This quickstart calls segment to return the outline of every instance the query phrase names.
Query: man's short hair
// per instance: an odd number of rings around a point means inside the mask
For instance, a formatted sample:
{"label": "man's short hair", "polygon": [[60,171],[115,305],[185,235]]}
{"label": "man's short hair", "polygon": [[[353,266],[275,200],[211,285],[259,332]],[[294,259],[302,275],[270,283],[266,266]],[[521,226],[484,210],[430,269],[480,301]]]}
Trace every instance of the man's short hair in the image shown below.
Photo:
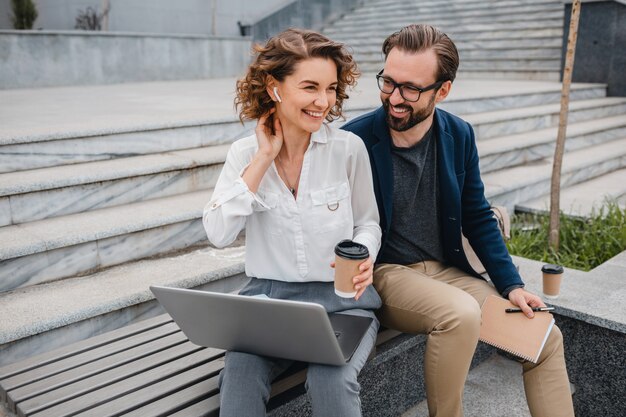
{"label": "man's short hair", "polygon": [[386,60],[391,50],[395,48],[412,53],[416,53],[428,50],[433,49],[437,56],[438,62],[437,81],[454,81],[459,64],[459,58],[457,48],[450,38],[444,33],[433,26],[422,24],[413,24],[403,28],[387,37],[383,44],[382,49]]}

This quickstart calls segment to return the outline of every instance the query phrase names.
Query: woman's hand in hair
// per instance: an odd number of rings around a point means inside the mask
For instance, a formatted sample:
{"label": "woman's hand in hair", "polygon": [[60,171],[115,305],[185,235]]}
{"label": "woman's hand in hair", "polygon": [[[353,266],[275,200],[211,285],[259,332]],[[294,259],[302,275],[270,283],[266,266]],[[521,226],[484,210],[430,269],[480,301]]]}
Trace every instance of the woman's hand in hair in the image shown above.
{"label": "woman's hand in hair", "polygon": [[283,139],[282,128],[277,118],[273,116],[274,111],[270,111],[265,115],[259,118],[255,130],[259,149],[242,175],[242,179],[247,185],[251,192],[256,193],[261,181],[267,170],[271,165],[281,148],[283,143]]}
{"label": "woman's hand in hair", "polygon": [[273,160],[276,158],[283,144],[283,136],[282,127],[279,119],[275,114],[275,109],[272,110],[259,118],[255,130],[259,147],[258,152],[264,156]]}

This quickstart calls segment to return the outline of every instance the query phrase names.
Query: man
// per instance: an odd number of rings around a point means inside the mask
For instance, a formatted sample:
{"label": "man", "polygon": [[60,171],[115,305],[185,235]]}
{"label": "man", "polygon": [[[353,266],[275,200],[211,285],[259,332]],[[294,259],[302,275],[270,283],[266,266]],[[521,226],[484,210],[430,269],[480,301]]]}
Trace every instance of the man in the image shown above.
{"label": "man", "polygon": [[[481,304],[489,294],[499,294],[521,308],[530,319],[534,316],[531,307],[545,306],[539,297],[524,290],[524,284],[511,260],[487,201],[479,171],[479,161],[473,130],[467,122],[434,106],[448,96],[460,61],[455,45],[445,34],[428,25],[411,25],[389,36],[383,44],[384,68],[377,76],[383,106],[348,123],[343,128],[359,135],[364,141],[369,152],[383,235],[374,275],[374,284],[384,302],[379,317],[383,325],[406,332],[428,334],[425,358],[425,381],[430,416],[445,417],[463,416],[462,399],[465,381],[479,336]],[[534,417],[573,416],[573,407],[564,358],[562,336],[558,328],[554,326],[537,364],[523,363],[523,376],[529,409]],[[472,270],[462,249],[461,232],[466,236],[489,274],[493,286]]]}

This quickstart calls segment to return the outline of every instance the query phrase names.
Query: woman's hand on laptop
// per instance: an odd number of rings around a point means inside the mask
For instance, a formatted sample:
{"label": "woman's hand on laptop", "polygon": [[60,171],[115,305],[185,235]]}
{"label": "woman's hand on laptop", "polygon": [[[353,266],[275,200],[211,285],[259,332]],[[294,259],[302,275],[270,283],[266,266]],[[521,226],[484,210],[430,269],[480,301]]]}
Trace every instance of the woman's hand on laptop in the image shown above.
{"label": "woman's hand on laptop", "polygon": [[374,263],[371,257],[370,257],[359,265],[360,274],[354,277],[353,280],[354,286],[357,293],[355,296],[355,300],[359,299],[367,287],[373,283],[373,279]]}

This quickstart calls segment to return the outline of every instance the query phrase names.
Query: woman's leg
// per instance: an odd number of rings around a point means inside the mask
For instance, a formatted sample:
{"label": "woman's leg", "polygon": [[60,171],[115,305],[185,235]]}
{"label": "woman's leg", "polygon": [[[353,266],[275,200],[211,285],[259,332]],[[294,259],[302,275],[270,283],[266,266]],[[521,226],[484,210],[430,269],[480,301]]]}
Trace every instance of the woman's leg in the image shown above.
{"label": "woman's leg", "polygon": [[335,366],[315,364],[309,364],[307,375],[306,388],[310,398],[314,417],[361,417],[360,386],[357,380],[357,376],[365,364],[375,343],[379,324],[375,318],[350,361],[345,366]]}
{"label": "woman's leg", "polygon": [[226,352],[225,366],[219,378],[220,392],[220,417],[239,417],[243,416],[262,417],[266,416],[266,404],[269,399],[272,381],[292,363],[293,361],[263,357],[256,355],[238,352]]}

